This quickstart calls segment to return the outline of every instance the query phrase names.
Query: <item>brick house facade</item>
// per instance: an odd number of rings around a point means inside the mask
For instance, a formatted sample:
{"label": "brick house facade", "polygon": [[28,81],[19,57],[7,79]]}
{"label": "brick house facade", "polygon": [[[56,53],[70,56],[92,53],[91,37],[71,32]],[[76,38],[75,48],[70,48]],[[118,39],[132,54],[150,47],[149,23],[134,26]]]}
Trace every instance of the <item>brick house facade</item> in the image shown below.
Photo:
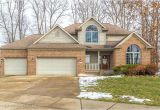
{"label": "brick house facade", "polygon": [[[112,69],[112,67],[128,63],[127,59],[129,59],[129,63],[151,64],[151,52],[152,46],[148,43],[142,38],[135,33],[130,32],[124,29],[118,27],[114,25],[104,23],[100,23],[93,18],[91,18],[86,21],[87,22],[74,24],[69,26],[65,28],[61,28],[60,26],[56,26],[47,33],[43,35],[33,35],[26,37],[23,39],[1,47],[1,58],[0,71],[0,75],[34,75],[38,74],[61,75],[69,75],[76,76],[79,74],[94,72],[99,72],[102,70],[106,71]],[[140,50],[134,53],[131,51],[128,58],[126,52],[131,45],[135,45]],[[91,28],[87,30],[88,26],[93,26]],[[94,31],[90,30],[94,28]],[[134,54],[132,57],[132,53]]]}

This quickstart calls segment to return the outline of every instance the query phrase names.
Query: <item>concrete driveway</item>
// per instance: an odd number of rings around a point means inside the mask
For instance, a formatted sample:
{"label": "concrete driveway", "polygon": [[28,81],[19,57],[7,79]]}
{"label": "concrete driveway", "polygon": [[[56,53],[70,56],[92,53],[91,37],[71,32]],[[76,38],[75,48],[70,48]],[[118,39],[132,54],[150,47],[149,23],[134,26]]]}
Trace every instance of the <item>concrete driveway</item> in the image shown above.
{"label": "concrete driveway", "polygon": [[160,107],[154,107],[142,105],[127,104],[123,104],[110,102],[103,102],[97,101],[85,100],[77,99],[76,97],[79,93],[78,78],[68,77],[55,77],[25,76],[11,76],[13,77],[8,77],[0,78],[0,110],[132,110],[160,110]]}

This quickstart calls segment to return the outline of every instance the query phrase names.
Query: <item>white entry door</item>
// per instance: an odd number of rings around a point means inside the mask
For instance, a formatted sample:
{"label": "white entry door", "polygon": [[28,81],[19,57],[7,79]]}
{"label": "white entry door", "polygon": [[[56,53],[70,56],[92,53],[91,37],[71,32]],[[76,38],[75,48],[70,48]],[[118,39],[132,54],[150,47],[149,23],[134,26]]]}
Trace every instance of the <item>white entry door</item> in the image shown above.
{"label": "white entry door", "polygon": [[4,61],[4,74],[7,75],[26,75],[27,73],[27,60],[24,58],[6,58]]}
{"label": "white entry door", "polygon": [[75,76],[76,74],[76,59],[74,58],[37,58],[37,74],[42,75],[49,75],[64,76]]}

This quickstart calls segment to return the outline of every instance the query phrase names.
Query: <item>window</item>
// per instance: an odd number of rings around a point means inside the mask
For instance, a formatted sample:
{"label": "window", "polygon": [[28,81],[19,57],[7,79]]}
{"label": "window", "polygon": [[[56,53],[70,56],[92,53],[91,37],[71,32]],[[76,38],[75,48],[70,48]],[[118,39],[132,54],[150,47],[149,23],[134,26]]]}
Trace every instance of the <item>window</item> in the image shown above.
{"label": "window", "polygon": [[127,49],[126,56],[126,63],[129,64],[140,64],[140,49],[137,45],[133,44],[134,45],[130,45]]}
{"label": "window", "polygon": [[86,55],[86,63],[90,63],[90,55]]}
{"label": "window", "polygon": [[86,42],[90,43],[94,42],[92,43],[97,43],[98,41],[98,30],[96,26],[92,25],[91,25],[87,27],[86,30]]}

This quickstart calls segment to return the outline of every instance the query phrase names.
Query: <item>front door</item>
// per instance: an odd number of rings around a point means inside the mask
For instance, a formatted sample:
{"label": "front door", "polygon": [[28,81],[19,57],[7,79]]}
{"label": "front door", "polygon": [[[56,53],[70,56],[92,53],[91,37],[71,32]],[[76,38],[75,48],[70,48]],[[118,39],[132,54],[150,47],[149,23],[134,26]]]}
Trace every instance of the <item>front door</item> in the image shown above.
{"label": "front door", "polygon": [[102,65],[102,69],[105,70],[109,69],[109,62],[110,56],[108,55],[102,55],[102,63],[101,63]]}

